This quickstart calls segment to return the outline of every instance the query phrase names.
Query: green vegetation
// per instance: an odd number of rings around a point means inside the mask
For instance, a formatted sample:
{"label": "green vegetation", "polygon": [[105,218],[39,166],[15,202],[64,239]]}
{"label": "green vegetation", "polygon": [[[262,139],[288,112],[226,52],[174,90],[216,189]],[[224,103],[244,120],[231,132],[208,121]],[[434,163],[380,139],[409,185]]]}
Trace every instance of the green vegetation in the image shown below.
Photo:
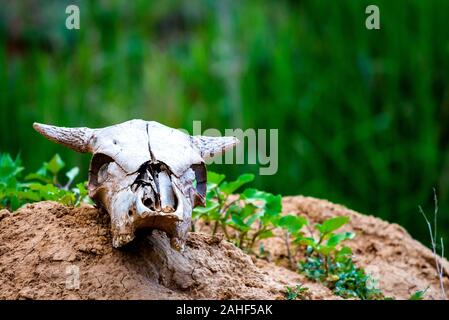
{"label": "green vegetation", "polygon": [[424,289],[426,290],[421,290],[417,291],[410,296],[409,300],[423,300],[425,296],[426,291],[427,293],[428,288]]}
{"label": "green vegetation", "polygon": [[[241,248],[251,252],[257,241],[266,238],[273,236],[272,230],[275,228],[282,208],[280,195],[276,196],[266,192],[251,188],[245,189],[242,193],[233,196],[233,194],[244,185],[250,182],[254,179],[254,175],[250,174],[244,174],[239,176],[237,180],[230,182],[224,181],[225,175],[212,172],[208,172],[208,180],[206,200],[206,207],[196,207],[193,212],[193,225],[196,219],[201,218],[208,222],[213,224],[212,230],[212,234],[215,234],[220,226],[228,241],[231,241]],[[231,227],[232,232],[228,231]]]}
{"label": "green vegetation", "polygon": [[[440,229],[446,239],[449,228],[449,125],[449,72],[447,19],[449,1],[431,0],[390,1],[376,0],[381,12],[381,31],[370,31],[365,28],[365,7],[372,2],[363,0],[319,1],[201,1],[193,3],[179,0],[169,1],[76,1],[81,10],[81,30],[72,32],[64,27],[65,7],[74,1],[41,1],[31,8],[21,1],[3,1],[0,18],[0,152],[19,153],[30,167],[37,167],[49,154],[60,153],[70,167],[77,166],[86,173],[89,158],[48,142],[34,132],[31,125],[36,121],[68,126],[104,126],[134,118],[155,120],[176,128],[192,129],[192,120],[202,120],[202,128],[279,128],[279,172],[274,176],[256,177],[254,187],[277,194],[289,195],[300,194],[322,198],[401,224],[417,239],[427,243],[426,225],[415,222],[416,203],[422,203],[424,208],[432,206],[432,187],[439,191],[441,210]],[[211,167],[232,177],[245,172],[257,173],[258,165],[246,165]]]}
{"label": "green vegetation", "polygon": [[[349,221],[349,217],[337,217],[329,219],[320,224],[316,224],[314,231],[305,218],[291,214],[287,215],[281,215],[282,207],[280,195],[276,196],[269,193],[250,188],[246,189],[240,194],[233,195],[240,187],[253,180],[253,176],[249,174],[241,175],[236,181],[226,182],[223,174],[208,172],[208,191],[206,197],[206,207],[196,207],[193,214],[194,220],[201,219],[212,225],[212,234],[215,234],[220,226],[227,239],[246,251],[252,252],[257,241],[266,238],[274,237],[273,229],[282,228],[285,233],[289,259],[296,257],[299,250],[305,247],[305,261],[298,261],[298,270],[309,278],[320,282],[332,289],[334,293],[345,298],[376,299],[384,298],[381,292],[372,286],[373,281],[362,268],[356,267],[352,259],[352,250],[346,246],[341,246],[342,242],[354,238],[355,234],[349,232],[335,233],[339,229]],[[290,288],[287,295],[292,298],[298,291]],[[296,246],[293,253],[291,252],[289,240]],[[304,229],[308,231],[309,235],[305,234]]]}
{"label": "green vegetation", "polygon": [[294,287],[294,288],[287,286],[286,285],[286,289],[285,298],[288,300],[295,300],[299,298],[300,300],[305,299],[305,294],[308,290],[308,288],[303,286],[302,284],[299,284]]}
{"label": "green vegetation", "polygon": [[[210,226],[212,235],[221,230],[227,239],[248,252],[255,254],[254,248],[259,240],[275,237],[274,229],[278,228],[283,231],[291,267],[311,279],[322,283],[331,289],[335,294],[344,298],[356,298],[366,300],[393,299],[385,296],[380,290],[375,287],[375,280],[366,273],[364,269],[354,265],[352,248],[342,244],[347,240],[353,239],[356,235],[351,232],[336,232],[349,222],[349,218],[345,216],[334,217],[312,227],[306,218],[292,214],[281,215],[282,208],[281,197],[252,188],[248,188],[236,194],[238,190],[255,178],[250,174],[243,174],[234,181],[230,182],[225,181],[225,175],[209,171],[207,176],[208,184],[208,191],[206,195],[206,207],[196,207],[193,212],[193,226],[200,218]],[[300,285],[294,287],[286,287],[285,298],[291,300],[304,297],[304,292],[308,289]],[[411,295],[410,300],[418,300],[423,298],[426,291],[418,291]],[[264,257],[267,253],[261,244],[258,257]],[[293,261],[297,256],[304,256],[300,261]]]}
{"label": "green vegetation", "polygon": [[87,191],[85,187],[85,183],[79,183],[74,187],[71,188],[72,183],[79,172],[79,168],[75,167],[65,172],[65,181],[62,185],[59,178],[66,163],[57,154],[49,161],[44,163],[40,169],[23,177],[24,166],[22,168],[22,162],[19,155],[14,159],[8,154],[0,154],[0,208],[7,208],[13,211],[26,203],[48,200],[58,201],[66,205],[78,205],[84,201],[89,201],[87,197]]}
{"label": "green vegetation", "polygon": [[[384,298],[383,294],[378,289],[373,286],[373,279],[364,272],[363,268],[356,267],[353,261],[351,248],[341,245],[343,241],[354,238],[356,234],[348,232],[336,233],[334,232],[349,221],[349,217],[337,217],[326,220],[321,224],[315,224],[316,233],[310,229],[310,235],[307,237],[300,232],[294,236],[294,243],[306,246],[305,260],[299,262],[298,267],[301,272],[310,278],[321,282],[328,287],[333,290],[335,294],[345,298],[357,298],[365,300],[382,299]],[[314,237],[317,232],[318,236]]]}

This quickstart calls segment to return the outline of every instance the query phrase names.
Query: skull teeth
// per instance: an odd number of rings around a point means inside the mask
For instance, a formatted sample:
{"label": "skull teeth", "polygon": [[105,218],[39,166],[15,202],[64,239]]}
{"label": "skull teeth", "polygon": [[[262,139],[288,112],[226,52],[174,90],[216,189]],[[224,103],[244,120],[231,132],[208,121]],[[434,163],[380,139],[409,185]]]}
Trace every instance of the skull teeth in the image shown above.
{"label": "skull teeth", "polygon": [[179,239],[175,237],[170,239],[170,243],[171,247],[177,251],[183,251],[184,247],[184,242]]}
{"label": "skull teeth", "polygon": [[120,234],[122,235],[118,235],[113,238],[113,246],[116,248],[122,247],[130,242],[134,239],[134,235],[132,234]]}

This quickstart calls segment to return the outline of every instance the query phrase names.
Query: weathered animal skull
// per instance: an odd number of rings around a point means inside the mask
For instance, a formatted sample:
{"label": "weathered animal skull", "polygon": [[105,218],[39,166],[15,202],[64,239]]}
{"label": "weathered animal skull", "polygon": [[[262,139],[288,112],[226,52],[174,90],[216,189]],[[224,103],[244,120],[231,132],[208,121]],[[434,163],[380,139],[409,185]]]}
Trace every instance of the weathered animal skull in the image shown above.
{"label": "weathered animal skull", "polygon": [[163,230],[171,240],[171,246],[179,250],[183,248],[191,222],[192,208],[197,205],[204,205],[206,189],[206,168],[204,160],[225,151],[238,143],[235,137],[219,137],[191,136],[153,121],[133,120],[101,129],[79,128],[66,128],[34,123],[33,128],[50,140],[59,143],[76,151],[94,153],[90,164],[88,188],[90,197],[110,214],[114,247],[121,247],[134,239],[136,229],[145,228]]}

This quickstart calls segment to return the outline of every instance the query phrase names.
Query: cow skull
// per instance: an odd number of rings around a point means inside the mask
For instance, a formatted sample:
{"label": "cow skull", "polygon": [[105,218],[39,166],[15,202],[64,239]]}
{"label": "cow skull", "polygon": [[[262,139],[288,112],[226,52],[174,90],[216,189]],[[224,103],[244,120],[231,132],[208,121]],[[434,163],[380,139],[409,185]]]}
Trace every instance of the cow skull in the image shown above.
{"label": "cow skull", "polygon": [[206,171],[205,160],[230,148],[237,144],[238,140],[233,137],[219,137],[191,136],[153,121],[133,120],[101,129],[79,128],[66,128],[34,123],[33,128],[50,140],[82,153],[89,152],[93,154],[90,165],[88,187],[89,195],[97,205],[106,209],[111,218],[111,229],[114,247],[121,247],[133,240],[137,229],[144,228],[163,230],[171,240],[172,247],[179,250],[183,248],[191,222],[192,209],[195,205],[205,205],[206,181]]}

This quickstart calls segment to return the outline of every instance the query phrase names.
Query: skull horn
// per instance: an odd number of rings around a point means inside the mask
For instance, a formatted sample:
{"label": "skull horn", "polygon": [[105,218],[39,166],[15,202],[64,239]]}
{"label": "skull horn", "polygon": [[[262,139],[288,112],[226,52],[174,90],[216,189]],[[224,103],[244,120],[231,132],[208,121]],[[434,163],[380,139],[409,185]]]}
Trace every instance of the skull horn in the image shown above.
{"label": "skull horn", "polygon": [[218,154],[223,153],[227,150],[231,148],[239,143],[238,139],[234,137],[221,137],[199,136],[192,136],[192,140],[194,145],[198,148],[203,159],[208,159]]}
{"label": "skull horn", "polygon": [[48,139],[59,144],[61,144],[75,151],[83,153],[90,152],[91,150],[90,144],[90,140],[94,132],[94,129],[86,128],[85,127],[73,128],[60,127],[42,124],[38,123],[34,123],[33,128],[38,132]]}

